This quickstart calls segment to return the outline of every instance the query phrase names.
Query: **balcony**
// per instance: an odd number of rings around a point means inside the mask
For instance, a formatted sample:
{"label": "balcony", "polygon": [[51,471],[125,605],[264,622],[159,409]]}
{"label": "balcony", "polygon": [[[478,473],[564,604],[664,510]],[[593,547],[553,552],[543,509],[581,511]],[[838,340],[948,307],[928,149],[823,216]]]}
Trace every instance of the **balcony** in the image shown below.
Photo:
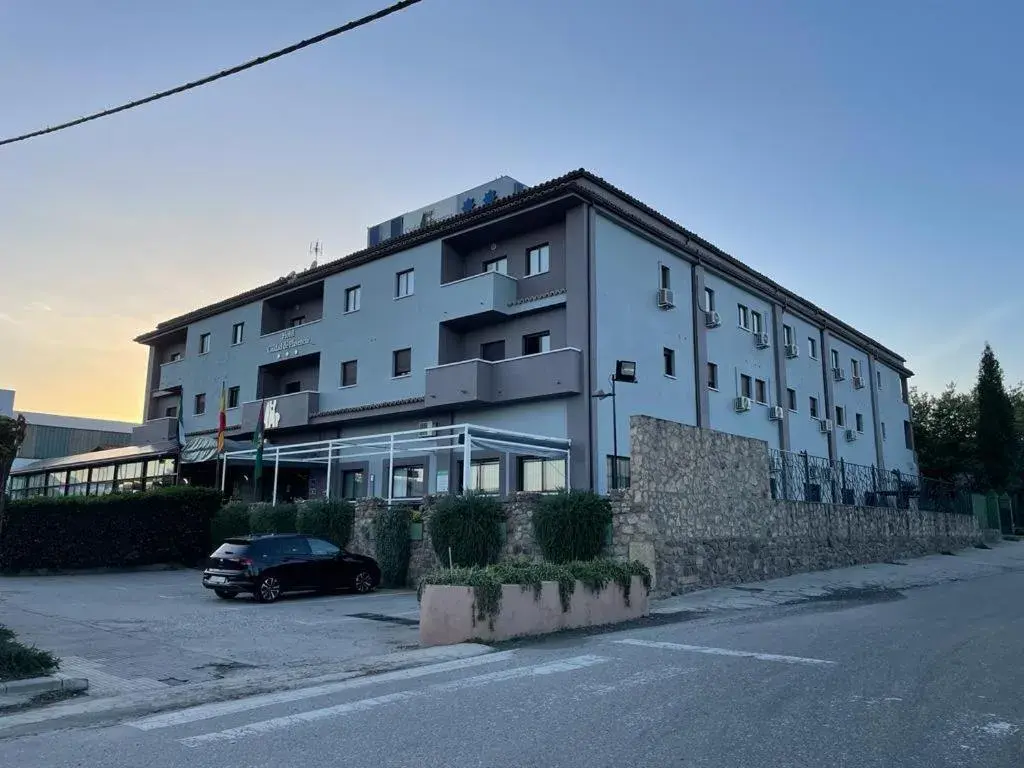
{"label": "balcony", "polygon": [[[265,430],[269,433],[273,430],[307,425],[311,414],[318,410],[319,402],[319,393],[315,391],[302,391],[291,394],[269,396],[263,401]],[[242,404],[241,423],[241,432],[250,433],[255,429],[262,401],[250,401]]]}
{"label": "balcony", "polygon": [[485,272],[441,285],[441,292],[444,309],[440,321],[456,329],[503,319],[511,314],[511,305],[517,298],[517,279],[496,272]]}
{"label": "balcony", "polygon": [[182,385],[185,366],[183,358],[161,364],[159,370],[158,390],[168,390]]}
{"label": "balcony", "polygon": [[425,397],[427,406],[449,406],[505,403],[583,393],[582,358],[580,350],[568,347],[539,354],[512,358],[493,362],[475,359],[426,368]]}

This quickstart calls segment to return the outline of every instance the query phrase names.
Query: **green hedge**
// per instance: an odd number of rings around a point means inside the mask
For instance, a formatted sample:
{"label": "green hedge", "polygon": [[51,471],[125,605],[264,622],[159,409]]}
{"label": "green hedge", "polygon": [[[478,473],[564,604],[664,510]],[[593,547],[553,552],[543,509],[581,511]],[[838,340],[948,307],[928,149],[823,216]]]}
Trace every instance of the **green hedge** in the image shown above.
{"label": "green hedge", "polygon": [[293,504],[273,504],[266,502],[259,502],[249,506],[249,520],[250,532],[255,535],[282,533],[296,533],[297,506]]}
{"label": "green hedge", "polygon": [[407,581],[410,556],[409,526],[412,518],[412,510],[405,506],[394,506],[378,511],[373,520],[373,525],[376,559],[381,571],[381,584],[386,587],[404,587]]}
{"label": "green hedge", "polygon": [[346,548],[352,536],[354,521],[354,506],[349,502],[337,500],[312,500],[298,504],[295,522],[297,532],[327,540],[341,548]]}
{"label": "green hedge", "polygon": [[607,499],[590,491],[571,490],[538,498],[532,516],[534,535],[544,559],[554,563],[593,560],[599,556],[603,548],[607,530],[612,520],[611,504]]}
{"label": "green hedge", "polygon": [[136,566],[163,563],[197,564],[209,554],[211,520],[220,506],[220,491],[184,485],[137,494],[120,494],[97,497],[40,497],[12,502],[5,508],[0,535],[0,571],[11,572],[33,569],[69,569]]}
{"label": "green hedge", "polygon": [[449,547],[452,565],[459,567],[482,566],[497,562],[501,552],[506,515],[501,503],[493,497],[476,494],[470,494],[463,496],[446,496],[437,500],[428,522],[428,527],[435,552],[443,564],[449,564]]}
{"label": "green hedge", "polygon": [[0,624],[0,682],[44,676],[55,672],[59,666],[59,659],[50,653],[18,642],[13,631]]}
{"label": "green hedge", "polygon": [[219,509],[211,521],[211,552],[227,539],[250,534],[249,509],[250,504],[239,501],[231,501]]}

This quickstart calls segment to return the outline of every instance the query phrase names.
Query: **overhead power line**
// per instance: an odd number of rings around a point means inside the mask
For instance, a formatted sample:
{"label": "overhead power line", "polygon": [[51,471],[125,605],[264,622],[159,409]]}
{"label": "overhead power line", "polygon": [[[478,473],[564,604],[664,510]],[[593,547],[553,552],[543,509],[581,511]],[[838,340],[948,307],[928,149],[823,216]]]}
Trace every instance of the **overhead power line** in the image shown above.
{"label": "overhead power line", "polygon": [[401,1],[368,15],[289,46],[197,80],[133,101],[64,123],[10,138],[0,140],[0,146],[11,144],[74,127],[101,118],[125,111],[181,93],[185,92],[258,66],[319,43],[391,15],[417,3],[422,0],[401,0]]}

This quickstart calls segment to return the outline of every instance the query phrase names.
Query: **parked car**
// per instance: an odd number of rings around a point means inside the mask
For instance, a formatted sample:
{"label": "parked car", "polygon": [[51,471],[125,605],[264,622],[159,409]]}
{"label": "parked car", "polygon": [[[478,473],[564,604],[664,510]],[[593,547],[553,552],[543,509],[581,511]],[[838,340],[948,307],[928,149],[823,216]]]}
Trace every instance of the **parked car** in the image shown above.
{"label": "parked car", "polygon": [[203,586],[214,591],[219,598],[230,599],[243,592],[252,593],[258,602],[273,602],[287,591],[326,591],[350,589],[360,593],[370,592],[380,584],[380,568],[373,558],[348,552],[322,539],[298,534],[275,534],[269,535],[228,538],[209,558],[202,580]]}

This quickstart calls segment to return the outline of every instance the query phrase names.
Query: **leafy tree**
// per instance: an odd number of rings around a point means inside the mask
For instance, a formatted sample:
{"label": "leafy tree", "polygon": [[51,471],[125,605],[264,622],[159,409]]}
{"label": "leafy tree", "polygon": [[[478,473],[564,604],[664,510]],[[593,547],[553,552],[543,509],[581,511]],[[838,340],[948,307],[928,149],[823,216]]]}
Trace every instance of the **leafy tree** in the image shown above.
{"label": "leafy tree", "polygon": [[1014,404],[1004,386],[1002,369],[990,346],[986,344],[981,360],[975,394],[977,405],[977,423],[976,438],[979,479],[985,487],[1001,491],[1009,488],[1019,459],[1018,438],[1015,420]]}
{"label": "leafy tree", "polygon": [[950,383],[939,396],[921,392],[916,388],[911,388],[910,395],[913,417],[915,446],[921,471],[926,476],[950,482],[973,483],[976,466],[975,454],[977,420],[974,394],[958,392],[954,383]]}
{"label": "leafy tree", "polygon": [[23,415],[19,414],[16,419],[0,416],[0,532],[2,532],[5,497],[4,491],[13,463],[26,436],[27,424]]}

